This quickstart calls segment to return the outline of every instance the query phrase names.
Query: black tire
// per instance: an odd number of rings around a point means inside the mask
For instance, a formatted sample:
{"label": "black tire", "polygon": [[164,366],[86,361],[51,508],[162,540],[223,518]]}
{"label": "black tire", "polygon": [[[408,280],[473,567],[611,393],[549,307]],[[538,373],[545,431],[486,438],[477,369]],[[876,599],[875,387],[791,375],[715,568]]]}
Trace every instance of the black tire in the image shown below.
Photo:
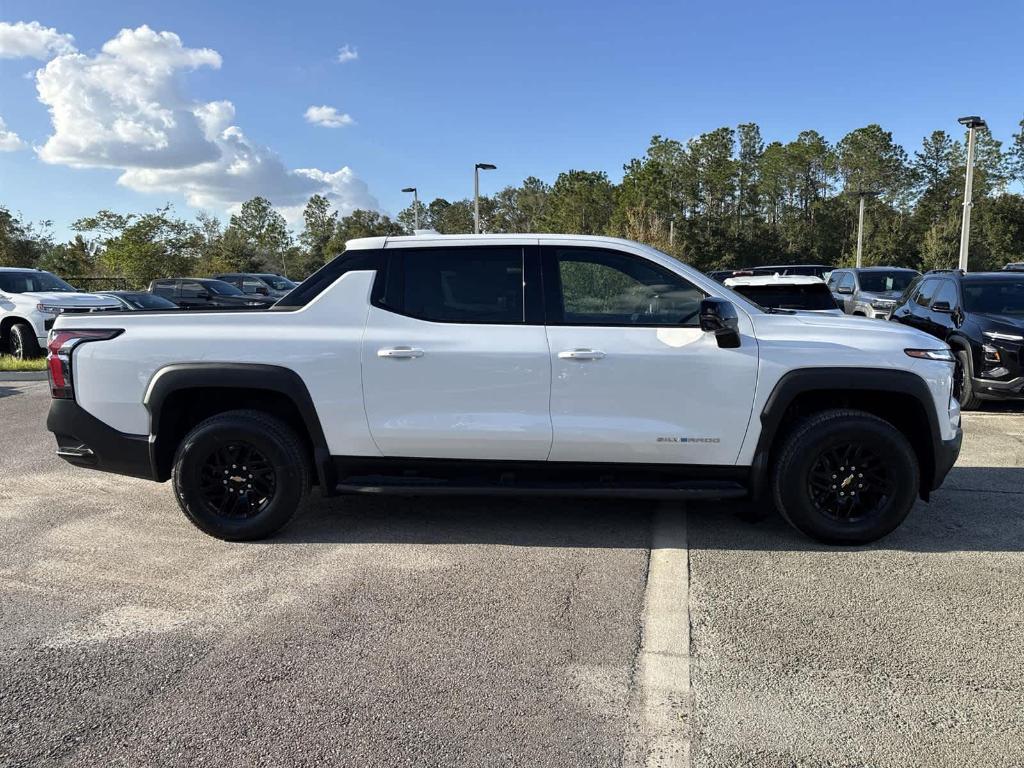
{"label": "black tire", "polygon": [[34,329],[27,323],[19,322],[10,327],[8,345],[11,356],[19,360],[26,360],[41,357],[42,351],[38,344]]}
{"label": "black tire", "polygon": [[960,348],[953,349],[956,360],[953,392],[959,403],[961,410],[966,411],[979,409],[981,401],[975,394],[973,388],[973,366],[970,352]]}
{"label": "black tire", "polygon": [[191,430],[178,447],[173,464],[173,485],[177,501],[185,515],[200,529],[211,536],[230,541],[254,540],[270,536],[290,522],[310,485],[310,469],[302,443],[292,428],[278,418],[258,410],[234,410],[210,417]]}
{"label": "black tire", "polygon": [[856,410],[838,409],[818,413],[801,422],[786,438],[773,471],[773,494],[780,513],[794,527],[810,537],[828,544],[852,545],[865,544],[883,537],[900,525],[913,507],[919,491],[920,471],[916,455],[905,436],[891,424],[871,414]]}

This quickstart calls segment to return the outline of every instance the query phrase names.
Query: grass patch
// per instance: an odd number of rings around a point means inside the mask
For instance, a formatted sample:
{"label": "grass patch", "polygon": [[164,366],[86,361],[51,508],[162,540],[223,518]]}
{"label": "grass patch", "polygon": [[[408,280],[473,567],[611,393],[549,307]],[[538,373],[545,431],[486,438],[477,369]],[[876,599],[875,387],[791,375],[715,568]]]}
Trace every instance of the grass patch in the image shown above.
{"label": "grass patch", "polygon": [[46,361],[45,357],[27,360],[18,360],[8,355],[0,355],[0,372],[21,371],[46,371]]}

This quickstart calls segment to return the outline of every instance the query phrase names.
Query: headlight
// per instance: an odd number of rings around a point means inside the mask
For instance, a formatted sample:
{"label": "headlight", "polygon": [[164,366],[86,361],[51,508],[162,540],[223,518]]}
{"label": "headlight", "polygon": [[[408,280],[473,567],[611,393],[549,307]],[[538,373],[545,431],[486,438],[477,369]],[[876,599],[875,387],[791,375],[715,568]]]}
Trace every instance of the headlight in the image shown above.
{"label": "headlight", "polygon": [[45,314],[58,315],[65,311],[63,307],[40,303],[36,305],[37,312],[38,311]]}
{"label": "headlight", "polygon": [[872,308],[882,310],[886,310],[891,309],[895,306],[896,302],[891,300],[877,299],[871,301]]}
{"label": "headlight", "polygon": [[1020,335],[1003,333],[994,331],[984,331],[983,335],[991,340],[1008,341],[1012,341],[1017,342],[1024,341],[1024,336]]}
{"label": "headlight", "polygon": [[905,353],[909,356],[916,358],[932,360],[953,363],[955,359],[950,349],[905,349]]}

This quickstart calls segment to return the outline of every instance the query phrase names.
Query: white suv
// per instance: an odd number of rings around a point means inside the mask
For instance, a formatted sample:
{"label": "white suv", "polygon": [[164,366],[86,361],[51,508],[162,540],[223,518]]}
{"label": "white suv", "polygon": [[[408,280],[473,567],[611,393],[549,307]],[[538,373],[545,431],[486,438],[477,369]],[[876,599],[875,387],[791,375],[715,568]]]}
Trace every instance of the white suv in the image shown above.
{"label": "white suv", "polygon": [[66,313],[83,313],[120,309],[119,304],[112,298],[78,292],[75,288],[49,272],[25,268],[0,267],[0,350],[19,359],[26,359],[39,356],[44,352],[48,332],[57,316]]}
{"label": "white suv", "polygon": [[536,494],[675,499],[739,498],[770,499],[799,530],[827,542],[866,542],[888,533],[942,481],[958,455],[961,438],[958,405],[951,399],[954,359],[946,343],[900,324],[765,311],[714,280],[647,246],[613,238],[553,235],[430,236],[359,239],[270,310],[59,316],[50,338],[51,405],[48,422],[61,456],[73,464],[173,483],[177,501],[190,520],[209,534],[232,540],[265,537],[289,521],[311,483],[327,494]]}

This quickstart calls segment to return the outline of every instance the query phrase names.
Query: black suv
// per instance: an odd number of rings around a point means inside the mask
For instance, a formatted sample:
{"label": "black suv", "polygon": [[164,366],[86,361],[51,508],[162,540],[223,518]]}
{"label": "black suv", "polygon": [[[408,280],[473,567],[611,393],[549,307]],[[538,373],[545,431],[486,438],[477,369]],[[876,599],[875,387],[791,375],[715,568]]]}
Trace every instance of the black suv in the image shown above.
{"label": "black suv", "polygon": [[268,308],[274,304],[275,299],[244,294],[241,290],[221,280],[200,278],[155,279],[149,286],[149,292],[168,299],[183,309],[229,309],[257,309]]}
{"label": "black suv", "polygon": [[954,392],[964,410],[976,408],[981,400],[990,399],[1024,398],[1024,275],[1010,272],[963,273],[958,270],[931,271],[919,278],[908,288],[892,312],[891,319],[920,329],[949,343],[957,359]]}

